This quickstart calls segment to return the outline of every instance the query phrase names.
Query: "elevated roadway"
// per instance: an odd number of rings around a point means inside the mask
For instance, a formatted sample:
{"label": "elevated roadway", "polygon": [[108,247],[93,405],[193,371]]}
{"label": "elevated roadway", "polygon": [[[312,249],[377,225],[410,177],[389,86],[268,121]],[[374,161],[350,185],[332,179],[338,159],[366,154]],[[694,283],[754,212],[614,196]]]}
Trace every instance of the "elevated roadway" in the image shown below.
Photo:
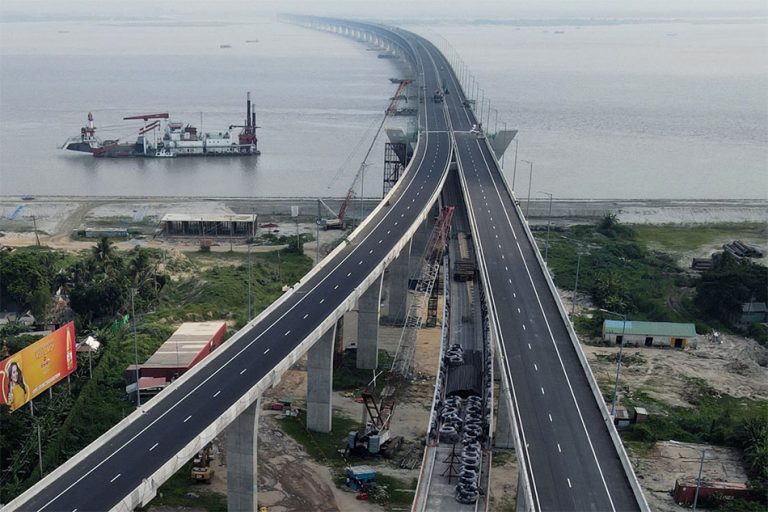
{"label": "elevated roadway", "polygon": [[[468,133],[475,116],[462,105],[463,96],[450,66],[432,44],[408,32],[359,23],[318,19],[328,30],[376,42],[385,42],[409,61],[422,85],[417,149],[408,170],[383,202],[351,237],[278,301],[201,364],[172,384],[169,388],[2,510],[129,510],[149,501],[163,481],[250,405],[344,313],[393,260],[428,213],[444,183],[455,145],[484,283],[489,293],[495,334],[501,351],[504,381],[511,389],[511,403],[520,440],[526,495],[533,497],[527,508],[538,510],[638,510],[643,497],[633,494],[631,469],[605,416],[604,406],[598,403],[593,380],[556,299],[531,236],[487,144]],[[445,105],[431,103],[431,93],[438,87],[449,87]]]}
{"label": "elevated roadway", "polygon": [[[288,293],[202,363],[171,385],[168,389],[7,506],[3,510],[65,511],[130,510],[149,501],[160,484],[256,399],[282,372],[314,343],[346,311],[352,308],[357,298],[397,255],[434,204],[445,180],[452,151],[452,140],[443,108],[422,101],[420,108],[420,135],[411,165],[387,198],[352,236]],[[370,35],[387,41],[408,59],[428,91],[437,88],[438,74],[427,51],[422,46],[412,47],[409,40],[381,28],[361,26]]]}
{"label": "elevated roadway", "polygon": [[509,386],[512,409],[524,454],[521,458],[532,501],[529,506],[535,510],[574,511],[637,510],[647,506],[612,425],[583,355],[522,214],[505,182],[496,159],[486,141],[469,132],[477,120],[465,103],[466,99],[449,64],[438,50],[429,43],[422,42],[440,73],[443,86],[450,90],[446,100],[465,197],[471,221],[484,284],[488,293],[493,330],[497,337],[504,382]]}

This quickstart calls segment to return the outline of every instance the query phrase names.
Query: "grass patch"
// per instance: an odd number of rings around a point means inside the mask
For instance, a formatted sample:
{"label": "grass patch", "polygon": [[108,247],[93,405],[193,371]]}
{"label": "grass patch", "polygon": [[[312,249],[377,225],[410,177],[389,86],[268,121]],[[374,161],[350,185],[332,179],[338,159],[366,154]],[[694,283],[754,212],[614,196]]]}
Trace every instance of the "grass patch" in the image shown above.
{"label": "grass patch", "polygon": [[641,392],[636,392],[625,399],[626,404],[632,406],[645,406],[652,413],[645,422],[632,425],[629,429],[622,431],[622,436],[626,441],[651,442],[674,439],[683,442],[703,443],[740,448],[745,444],[743,424],[753,419],[768,417],[768,401],[746,399],[718,393],[701,380],[691,378],[687,387],[688,393],[687,400],[695,407],[672,407],[651,398]]}
{"label": "grass patch", "polygon": [[741,239],[749,240],[754,239],[764,240],[766,235],[765,225],[758,223],[717,223],[692,226],[666,225],[633,225],[637,241],[647,246],[657,247],[674,252],[681,252],[693,250],[704,246],[716,244],[720,240],[726,239],[730,240]]}
{"label": "grass patch", "polygon": [[360,429],[359,422],[338,414],[333,414],[332,421],[332,429],[330,433],[321,433],[308,430],[306,426],[306,411],[301,411],[297,417],[283,417],[280,421],[281,429],[301,445],[314,460],[326,466],[342,471],[346,464],[344,459],[339,452],[346,447],[348,433]]}
{"label": "grass patch", "polygon": [[[364,389],[372,381],[373,371],[368,369],[358,369],[356,366],[356,356],[354,351],[347,351],[340,359],[333,372],[333,389],[337,391],[358,391]],[[384,350],[379,350],[377,372],[384,371],[385,373],[376,380],[376,389],[380,390],[385,383],[385,376],[392,364],[393,356]]]}
{"label": "grass patch", "polygon": [[515,452],[511,449],[503,449],[497,448],[493,450],[492,467],[499,467],[503,466],[509,462],[512,462],[516,460]]}

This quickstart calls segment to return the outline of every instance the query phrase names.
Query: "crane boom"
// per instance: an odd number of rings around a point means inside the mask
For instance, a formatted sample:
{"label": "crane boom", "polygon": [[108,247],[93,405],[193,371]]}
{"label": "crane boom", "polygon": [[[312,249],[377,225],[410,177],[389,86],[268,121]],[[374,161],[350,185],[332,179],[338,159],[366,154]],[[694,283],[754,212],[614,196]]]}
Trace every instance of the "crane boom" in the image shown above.
{"label": "crane boom", "polygon": [[150,119],[169,119],[169,115],[166,111],[166,113],[146,114],[132,116],[124,117],[123,120],[142,120],[146,121]]}

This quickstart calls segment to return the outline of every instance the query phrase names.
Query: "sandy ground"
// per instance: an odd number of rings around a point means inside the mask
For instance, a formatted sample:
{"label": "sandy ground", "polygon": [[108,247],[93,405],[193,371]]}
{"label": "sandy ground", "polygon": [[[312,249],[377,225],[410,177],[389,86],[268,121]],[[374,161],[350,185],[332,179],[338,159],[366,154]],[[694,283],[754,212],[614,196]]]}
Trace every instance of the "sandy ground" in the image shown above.
{"label": "sandy ground", "polygon": [[[768,400],[768,349],[747,338],[727,335],[721,337],[722,343],[715,343],[705,336],[701,337],[696,347],[684,350],[643,348],[624,348],[624,359],[629,365],[622,364],[620,396],[641,389],[654,398],[675,406],[692,407],[687,398],[688,379],[702,379],[715,390],[737,397]],[[745,482],[747,478],[738,450],[721,447],[703,446],[682,446],[667,442],[658,442],[650,453],[630,456],[652,510],[673,512],[679,509],[669,494],[678,478],[695,479],[699,466],[700,449],[708,448],[704,469],[704,478],[714,481]],[[597,380],[615,379],[617,348],[582,345]]]}

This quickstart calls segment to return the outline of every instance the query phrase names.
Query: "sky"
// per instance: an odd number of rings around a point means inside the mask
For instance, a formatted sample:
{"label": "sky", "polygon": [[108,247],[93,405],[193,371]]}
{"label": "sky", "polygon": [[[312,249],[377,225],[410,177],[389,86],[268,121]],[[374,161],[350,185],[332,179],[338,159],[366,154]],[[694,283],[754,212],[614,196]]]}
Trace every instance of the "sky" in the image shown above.
{"label": "sky", "polygon": [[519,0],[391,0],[384,2],[377,0],[229,0],[225,2],[212,2],[196,0],[132,0],[128,2],[116,2],[100,0],[3,0],[0,4],[0,21],[45,20],[53,18],[121,18],[196,17],[214,19],[245,18],[283,12],[361,18],[389,19],[422,18],[456,19],[479,18],[493,19],[498,18],[608,17],[612,18],[633,17],[737,17],[768,16],[768,2],[761,0],[540,0],[534,2]]}

